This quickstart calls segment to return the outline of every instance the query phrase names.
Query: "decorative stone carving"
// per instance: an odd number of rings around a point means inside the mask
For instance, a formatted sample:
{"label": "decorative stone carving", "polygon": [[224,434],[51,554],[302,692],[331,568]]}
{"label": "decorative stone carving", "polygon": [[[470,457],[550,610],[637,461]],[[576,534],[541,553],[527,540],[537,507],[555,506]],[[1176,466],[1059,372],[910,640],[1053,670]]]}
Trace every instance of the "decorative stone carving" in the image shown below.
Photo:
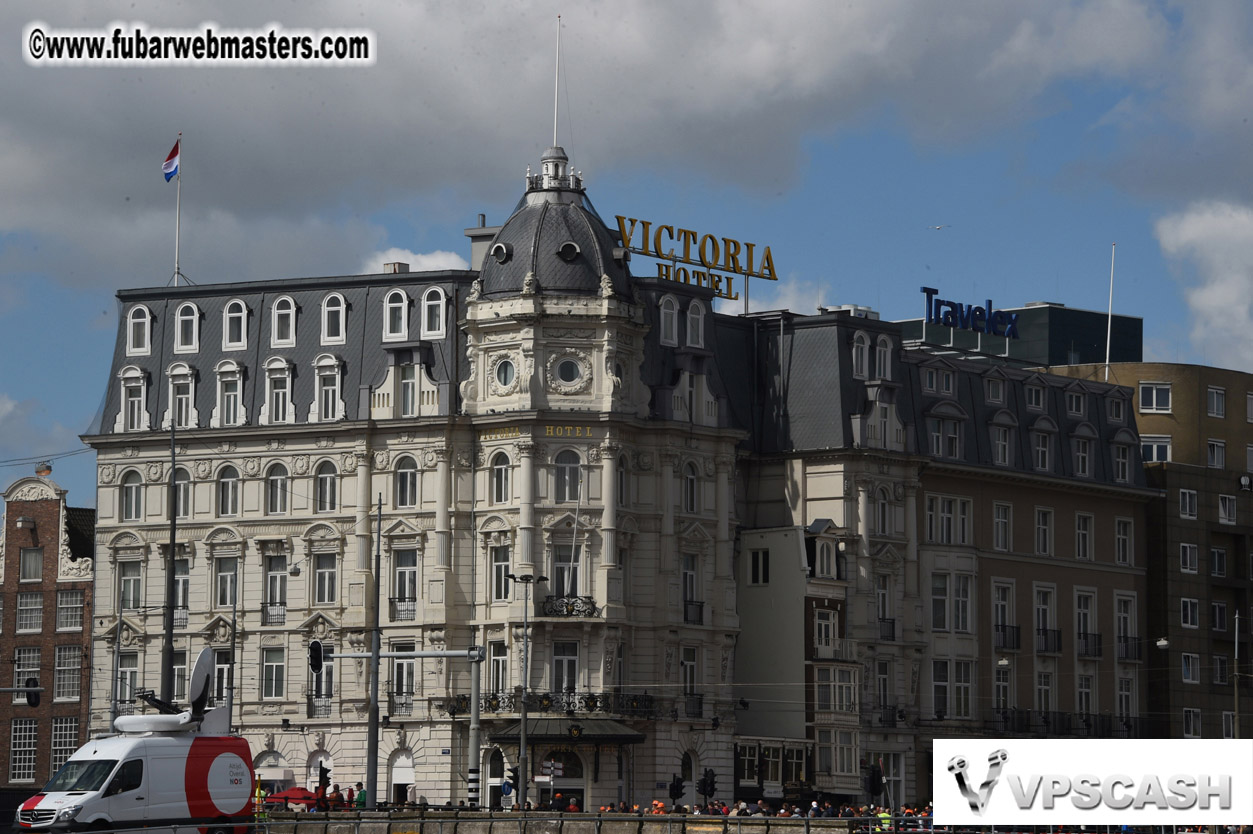
{"label": "decorative stone carving", "polygon": [[356,469],[356,457],[354,453],[343,453],[341,460],[341,472],[348,473]]}
{"label": "decorative stone carving", "polygon": [[373,465],[375,471],[384,471],[388,469],[390,461],[390,453],[386,450],[375,450]]}
{"label": "decorative stone carving", "polygon": [[281,704],[269,702],[266,702],[261,704],[261,715],[278,715],[281,710]]}
{"label": "decorative stone carving", "polygon": [[[520,364],[515,353],[506,351],[495,354],[489,359],[487,380],[490,393],[497,396],[508,396],[516,391],[522,376],[518,370]],[[498,369],[501,363],[508,361],[514,363],[514,372],[510,381],[507,385],[500,384]]]}
{"label": "decorative stone carving", "polygon": [[402,727],[396,731],[396,747],[399,749],[408,749],[407,738],[407,731]]}
{"label": "decorative stone carving", "polygon": [[524,296],[532,296],[536,294],[538,288],[536,278],[533,272],[527,272],[524,278],[521,294]]}
{"label": "decorative stone carving", "polygon": [[139,447],[129,446],[121,451],[121,456],[125,458],[136,458],[140,453]]}
{"label": "decorative stone carving", "polygon": [[112,464],[102,464],[99,468],[99,475],[98,479],[100,484],[109,484],[113,483],[116,477],[116,467]]}
{"label": "decorative stone carving", "polygon": [[217,452],[224,454],[228,454],[234,452],[237,447],[237,443],[233,440],[225,439],[219,442],[215,447]]}
{"label": "decorative stone carving", "polygon": [[259,457],[246,457],[243,462],[243,470],[245,475],[251,477],[256,477],[260,472],[261,462]]}
{"label": "decorative stone carving", "polygon": [[16,491],[10,500],[19,501],[34,501],[54,499],[56,497],[51,487],[43,483],[32,483]]}
{"label": "decorative stone carving", "polygon": [[455,455],[456,467],[463,469],[470,469],[472,462],[472,458],[469,450],[462,448],[457,450]]}
{"label": "decorative stone carving", "polygon": [[264,738],[264,749],[268,751],[274,751],[276,748],[276,744],[275,733],[271,732],[266,732]]}
{"label": "decorative stone carving", "polygon": [[595,337],[595,330],[587,328],[545,328],[545,337],[549,339],[563,339],[590,340]]}
{"label": "decorative stone carving", "polygon": [[158,461],[151,461],[145,465],[145,472],[147,480],[153,483],[157,483],[163,481],[164,468],[162,463]]}
{"label": "decorative stone carving", "polygon": [[266,447],[268,451],[277,451],[285,449],[286,443],[285,439],[279,438],[272,438],[267,441]]}
{"label": "decorative stone carving", "polygon": [[325,731],[318,731],[314,733],[314,739],[317,749],[326,750],[326,735]]}
{"label": "decorative stone carving", "polygon": [[[589,353],[579,350],[563,350],[555,351],[549,355],[546,364],[546,376],[549,390],[562,395],[574,395],[588,390],[592,382],[592,366]],[[580,372],[578,379],[568,383],[559,379],[556,372],[557,364],[572,358],[578,364]]]}
{"label": "decorative stone carving", "polygon": [[707,477],[711,477],[715,475],[715,465],[712,459],[704,459],[704,472]]}
{"label": "decorative stone carving", "polygon": [[203,480],[209,478],[212,472],[212,462],[207,459],[199,459],[194,462],[193,467],[196,478]]}
{"label": "decorative stone carving", "polygon": [[654,464],[654,460],[651,452],[639,452],[636,457],[636,468],[642,471],[652,471]]}
{"label": "decorative stone carving", "polygon": [[293,472],[297,475],[304,475],[308,473],[310,460],[308,455],[297,455],[293,460]]}
{"label": "decorative stone carving", "polygon": [[332,447],[334,445],[334,441],[333,437],[324,435],[325,436],[320,436],[316,439],[315,444],[317,447],[323,449]]}
{"label": "decorative stone carving", "polygon": [[614,291],[612,280],[609,275],[606,273],[601,275],[600,284],[600,296],[603,298],[612,298]]}
{"label": "decorative stone carving", "polygon": [[467,298],[467,302],[474,302],[479,300],[482,292],[482,282],[481,278],[475,278],[471,286],[471,290]]}
{"label": "decorative stone carving", "polygon": [[667,644],[665,648],[664,663],[664,678],[667,682],[672,678],[675,653],[674,645]]}

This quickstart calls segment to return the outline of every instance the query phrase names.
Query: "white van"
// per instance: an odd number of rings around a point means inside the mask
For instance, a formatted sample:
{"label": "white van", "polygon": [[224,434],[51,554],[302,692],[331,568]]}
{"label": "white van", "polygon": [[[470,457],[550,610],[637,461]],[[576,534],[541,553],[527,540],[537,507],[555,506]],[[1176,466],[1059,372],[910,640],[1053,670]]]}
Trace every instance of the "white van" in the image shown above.
{"label": "white van", "polygon": [[[41,792],[22,803],[13,822],[18,830],[98,830],[160,825],[199,825],[206,834],[231,834],[233,828],[253,822],[254,775],[250,750],[246,739],[229,735],[229,716],[225,708],[201,712],[207,697],[207,687],[189,711],[177,714],[119,716],[113,724],[118,734],[95,738],[76,751]],[[244,834],[246,828],[237,827],[237,834]]]}

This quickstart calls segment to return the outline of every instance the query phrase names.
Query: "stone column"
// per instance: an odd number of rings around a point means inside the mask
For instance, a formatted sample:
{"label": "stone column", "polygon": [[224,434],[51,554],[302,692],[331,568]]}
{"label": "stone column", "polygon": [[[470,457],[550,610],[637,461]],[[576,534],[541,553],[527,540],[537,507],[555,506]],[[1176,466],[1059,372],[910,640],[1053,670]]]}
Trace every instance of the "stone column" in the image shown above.
{"label": "stone column", "polygon": [[516,571],[520,574],[535,574],[534,541],[534,532],[535,476],[534,459],[538,445],[528,439],[514,445],[519,457],[518,494],[519,508],[518,551],[516,561]]}
{"label": "stone column", "polygon": [[716,456],[715,462],[716,470],[715,495],[717,519],[715,534],[715,577],[719,579],[728,579],[731,575],[732,553],[730,531],[730,521],[732,509],[731,484],[732,456],[728,454]]}
{"label": "stone column", "polygon": [[451,566],[450,540],[451,536],[450,521],[450,507],[452,496],[452,485],[450,459],[452,450],[446,447],[435,449],[437,480],[436,491],[437,497],[435,525],[437,569],[448,570]]}
{"label": "stone column", "polygon": [[619,445],[611,440],[606,440],[600,445],[601,467],[601,486],[603,505],[601,520],[602,550],[601,564],[608,566],[617,564],[616,534],[616,511],[619,502],[617,476],[617,465]]}

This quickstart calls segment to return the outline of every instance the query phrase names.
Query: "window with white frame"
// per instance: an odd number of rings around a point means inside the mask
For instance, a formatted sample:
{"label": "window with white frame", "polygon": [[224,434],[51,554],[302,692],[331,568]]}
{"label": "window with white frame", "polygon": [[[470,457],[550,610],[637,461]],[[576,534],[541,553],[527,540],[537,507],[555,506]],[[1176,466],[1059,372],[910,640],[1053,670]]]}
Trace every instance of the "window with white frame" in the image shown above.
{"label": "window with white frame", "polygon": [[660,328],[660,341],[663,346],[676,346],[678,342],[677,324],[678,310],[677,300],[670,296],[666,296],[661,299],[659,306]]}
{"label": "window with white frame", "polygon": [[1092,535],[1094,520],[1092,514],[1078,513],[1075,518],[1075,558],[1081,560],[1089,560],[1093,559],[1092,546]]}
{"label": "window with white frame", "polygon": [[1211,627],[1213,631],[1217,631],[1224,632],[1228,630],[1228,608],[1226,602],[1218,601],[1211,601]]}
{"label": "window with white frame", "polygon": [[1127,483],[1130,478],[1130,448],[1125,445],[1113,445],[1114,480],[1119,483]]}
{"label": "window with white frame", "polygon": [[1036,709],[1043,712],[1049,712],[1053,710],[1054,702],[1053,694],[1054,678],[1053,673],[1048,671],[1039,671],[1036,675],[1036,688],[1035,699]]}
{"label": "window with white frame", "polygon": [[1211,660],[1212,672],[1212,682],[1217,685],[1226,685],[1230,682],[1228,660],[1226,655],[1217,654],[1212,656]]}
{"label": "window with white frame", "polygon": [[141,475],[132,469],[124,475],[121,481],[121,520],[126,521],[138,521],[143,519],[143,499],[144,489]]}
{"label": "window with white frame", "polygon": [[1182,682],[1197,684],[1200,682],[1200,658],[1199,654],[1185,652],[1181,654]]}
{"label": "window with white frame", "polygon": [[1222,718],[1223,733],[1222,737],[1228,739],[1235,737],[1234,728],[1234,711],[1223,711]]}
{"label": "window with white frame", "polygon": [[337,561],[336,554],[332,552],[319,552],[314,555],[315,581],[315,604],[333,604],[337,598],[337,568]]}
{"label": "window with white frame", "polygon": [[[854,378],[865,379],[868,375],[868,360],[869,342],[867,336],[863,333],[859,332],[854,335],[852,351],[852,370]],[[929,390],[935,389],[933,384]],[[935,373],[928,368],[929,373]]]}
{"label": "window with white frame", "polygon": [[1093,693],[1094,685],[1093,675],[1081,674],[1076,677],[1076,712],[1082,715],[1088,715],[1094,713],[1094,697]]}
{"label": "window with white frame", "polygon": [[1108,402],[1108,412],[1109,420],[1114,423],[1121,423],[1125,421],[1126,402],[1120,397],[1112,397]]}
{"label": "window with white frame", "polygon": [[1085,396],[1080,392],[1070,391],[1066,393],[1066,399],[1067,413],[1072,416],[1077,416],[1082,417],[1085,413]]}
{"label": "window with white frame", "polygon": [[217,608],[229,608],[236,604],[238,557],[219,557],[215,559],[215,604]]}
{"label": "window with white frame", "polygon": [[445,334],[445,295],[442,289],[438,287],[432,287],[425,291],[422,298],[422,317],[421,338],[426,339],[444,338]]}
{"label": "window with white frame", "polygon": [[276,356],[268,360],[265,365],[266,381],[266,399],[263,406],[260,420],[261,424],[276,425],[294,423],[295,415],[291,400],[291,365],[285,360]]}
{"label": "window with white frame", "polygon": [[495,693],[505,693],[511,689],[508,674],[508,658],[507,647],[504,641],[491,641],[488,645],[489,677],[489,691]]}
{"label": "window with white frame", "polygon": [[938,457],[956,459],[961,456],[961,445],[962,421],[954,419],[946,419],[931,417],[926,419],[930,443],[931,454]]}
{"label": "window with white frame", "polygon": [[1014,705],[1014,699],[1012,693],[1012,669],[998,666],[994,671],[993,706],[997,710],[1011,709]]}
{"label": "window with white frame", "polygon": [[1221,387],[1209,386],[1207,390],[1207,413],[1209,417],[1225,418],[1225,389]]}
{"label": "window with white frame", "polygon": [[968,661],[933,660],[933,705],[936,719],[955,718],[969,718],[971,714],[972,663]]}
{"label": "window with white frame", "polygon": [[891,380],[891,362],[892,344],[890,338],[885,335],[881,335],[876,342],[874,376],[878,379]]}
{"label": "window with white frame", "polygon": [[191,496],[192,496],[190,475],[186,469],[180,467],[174,471],[174,513],[176,518],[181,519],[189,518],[191,514]]}
{"label": "window with white frame", "polygon": [[557,453],[554,459],[554,499],[555,503],[561,503],[578,501],[580,497],[581,475],[581,459],[577,452],[567,449]]}
{"label": "window with white frame", "polygon": [[288,470],[282,463],[274,463],[268,469],[266,475],[266,512],[270,515],[284,515],[288,513],[290,484]]}
{"label": "window with white frame", "polygon": [[322,300],[321,311],[322,326],[321,333],[321,345],[345,344],[345,335],[346,315],[346,303],[342,295],[338,293],[330,293]]}
{"label": "window with white frame", "polygon": [[409,300],[405,292],[399,289],[394,289],[386,294],[383,304],[384,321],[383,336],[383,341],[403,341],[408,339],[408,306]]}
{"label": "window with white frame", "polygon": [[816,740],[815,749],[817,760],[817,770],[819,774],[830,776],[835,775],[835,731],[829,728],[817,728],[816,733]]}
{"label": "window with white frame", "polygon": [[1246,422],[1253,422],[1253,392],[1248,392],[1246,395]]}
{"label": "window with white frame", "polygon": [[142,603],[142,564],[138,559],[118,562],[118,573],[120,584],[120,603],[123,610],[131,610],[138,609]]}
{"label": "window with white frame", "polygon": [[1024,389],[1024,397],[1027,408],[1033,410],[1044,410],[1044,404],[1043,387],[1036,385],[1027,385]]}
{"label": "window with white frame", "polygon": [[57,631],[76,631],[81,630],[83,624],[84,594],[83,590],[58,590],[57,595],[57,606],[56,627]]}
{"label": "window with white frame", "polygon": [[949,627],[948,605],[949,597],[949,575],[945,573],[932,573],[932,621],[931,625],[933,631],[947,631]]}
{"label": "window with white frame", "polygon": [[511,463],[507,453],[501,451],[492,456],[490,468],[490,495],[492,504],[508,504],[511,500],[510,481]]}
{"label": "window with white frame", "polygon": [[239,501],[240,483],[238,471],[232,466],[226,466],[219,472],[217,485],[218,515],[224,517],[233,517],[239,514]]}
{"label": "window with white frame", "polygon": [[[13,650],[14,679],[13,687],[25,687],[27,678],[35,678],[37,687],[40,684],[40,668],[42,651],[39,647],[18,647]],[[26,698],[25,689],[13,693],[13,703],[25,703]]]}
{"label": "window with white frame", "polygon": [[294,301],[290,297],[284,296],[276,300],[271,307],[271,327],[270,344],[272,348],[287,347],[293,347],[296,343],[296,313]]}
{"label": "window with white frame", "polygon": [[16,628],[18,633],[25,633],[38,632],[42,630],[43,596],[41,592],[18,592],[17,597],[17,613]]}
{"label": "window with white frame", "polygon": [[1090,474],[1090,452],[1091,444],[1089,440],[1085,438],[1073,438],[1074,470],[1075,477],[1088,477]]}
{"label": "window with white frame", "polygon": [[1169,462],[1171,458],[1171,450],[1172,442],[1170,436],[1152,435],[1141,435],[1141,442],[1142,458],[1145,463],[1160,462]]}
{"label": "window with white frame", "polygon": [[762,745],[761,750],[762,778],[763,782],[780,783],[782,779],[782,750],[779,746],[771,745]]}
{"label": "window with white frame", "polygon": [[580,594],[580,563],[581,547],[570,544],[556,544],[553,549],[553,580],[550,587],[556,597],[574,597]]}
{"label": "window with white frame", "polygon": [[1183,489],[1179,489],[1179,514],[1180,518],[1193,519],[1197,518],[1197,493],[1195,490]]}
{"label": "window with white frame", "polygon": [[53,717],[52,722],[52,729],[50,771],[53,775],[62,767],[79,746],[79,722],[78,717]]}
{"label": "window with white frame", "polygon": [[1232,525],[1236,524],[1237,517],[1236,504],[1236,496],[1232,495],[1219,495],[1219,524],[1225,524]]}
{"label": "window with white frame", "polygon": [[928,495],[926,501],[927,542],[942,544],[968,544],[971,514],[971,501],[965,498],[937,495]]}
{"label": "window with white frame", "polygon": [[262,698],[267,699],[282,699],[285,694],[285,648],[262,648]]}
{"label": "window with white frame", "polygon": [[[398,602],[413,603],[417,598],[418,562],[416,549],[408,548],[401,550],[397,550],[394,555],[394,590],[395,598]],[[408,613],[413,611],[412,604],[407,609]],[[406,619],[414,619],[411,614]]]}
{"label": "window with white frame", "polygon": [[175,583],[174,587],[175,595],[174,604],[176,609],[186,611],[189,607],[190,569],[190,561],[186,558],[175,558],[174,563]]}
{"label": "window with white frame", "polygon": [[579,644],[574,641],[554,641],[553,646],[552,692],[574,692],[578,685],[578,670]]}
{"label": "window with white frame", "polygon": [[418,500],[418,471],[416,461],[410,456],[402,456],[397,462],[395,476],[395,503],[397,508],[412,508],[417,506]]}
{"label": "window with white frame", "polygon": [[19,565],[19,582],[37,582],[42,579],[43,567],[43,548],[36,547],[20,548]]}
{"label": "window with white frame", "polygon": [[820,578],[839,578],[836,560],[836,547],[831,541],[822,541],[817,544],[817,550],[815,562],[815,575]]}
{"label": "window with white frame", "polygon": [[246,421],[246,410],[243,404],[243,374],[235,361],[227,360],[218,364],[216,371],[218,381],[217,392],[217,405],[211,425],[215,427],[229,427],[243,425]]}
{"label": "window with white frame", "polygon": [[1010,465],[1011,433],[1011,429],[1006,426],[992,425],[991,430],[991,435],[993,458],[993,463],[1002,466]]}
{"label": "window with white frame", "polygon": [[985,401],[992,404],[1003,404],[1004,400],[1004,383],[1002,379],[995,377],[991,377],[984,380],[985,397]]}
{"label": "window with white frame", "polygon": [[1182,627],[1195,629],[1199,627],[1199,600],[1192,598],[1181,598],[1180,603],[1180,623]]}
{"label": "window with white frame", "polygon": [[700,348],[704,347],[704,325],[705,313],[704,306],[698,300],[694,300],[689,303],[687,314],[687,346]]}
{"label": "window with white frame", "polygon": [[341,362],[331,354],[322,354],[315,360],[316,394],[310,418],[310,422],[329,422],[336,421],[345,417],[341,393]]}
{"label": "window with white frame", "polygon": [[1198,553],[1198,545],[1190,543],[1180,543],[1180,571],[1183,573],[1197,573],[1199,564]]}
{"label": "window with white frame", "polygon": [[1139,395],[1140,399],[1139,410],[1143,413],[1169,413],[1171,409],[1171,384],[1162,382],[1139,382]]}
{"label": "window with white frame", "polygon": [[741,784],[754,783],[758,780],[759,748],[757,744],[739,744],[739,756],[736,770],[740,777]]}
{"label": "window with white frame", "polygon": [[830,649],[834,644],[836,629],[835,611],[819,609],[815,611],[814,630],[814,646],[820,649]]}
{"label": "window with white frame", "polygon": [[130,309],[127,315],[127,345],[126,350],[127,356],[146,356],[151,354],[151,313],[145,305],[136,305]]}
{"label": "window with white frame", "polygon": [[1053,511],[1049,508],[1035,508],[1035,554],[1040,555],[1052,555],[1053,528]]}
{"label": "window with white frame", "polygon": [[1183,733],[1184,737],[1201,737],[1201,710],[1194,708],[1183,708]]}
{"label": "window with white frame", "polygon": [[699,474],[694,463],[689,462],[684,466],[682,491],[683,499],[683,511],[687,513],[696,513],[699,509]]}
{"label": "window with white frame", "polygon": [[35,778],[36,759],[39,743],[38,723],[36,719],[18,718],[12,720],[9,761],[9,781],[14,782],[33,782]]}
{"label": "window with white frame", "polygon": [[1227,573],[1227,553],[1225,548],[1211,548],[1210,553],[1210,575],[1216,577],[1225,577]]}
{"label": "window with white frame", "polygon": [[137,367],[129,366],[118,373],[121,383],[121,406],[117,427],[123,431],[130,432],[149,430],[150,424],[146,401],[147,379],[146,373]]}
{"label": "window with white frame", "polygon": [[1011,536],[1012,526],[1012,505],[1005,503],[993,503],[993,548],[998,551],[1006,552],[1012,549],[1012,540]]}
{"label": "window with white frame", "polygon": [[511,547],[507,544],[491,546],[490,550],[492,569],[492,595],[493,601],[506,601],[510,599],[510,584],[509,575],[511,571]]}
{"label": "window with white frame", "polygon": [[1132,545],[1132,519],[1118,518],[1115,522],[1115,563],[1122,565],[1131,565]]}
{"label": "window with white frame", "polygon": [[1225,441],[1214,439],[1207,440],[1207,467],[1221,469],[1225,468]]}
{"label": "window with white frame", "polygon": [[411,363],[406,363],[399,366],[399,401],[401,417],[413,417],[418,416],[418,389],[417,366]]}
{"label": "window with white frame", "polygon": [[317,673],[311,673],[309,687],[310,695],[316,699],[330,699],[334,697],[335,687],[335,665],[333,661],[334,653],[334,646],[323,643],[323,652],[325,661],[321,671]]}
{"label": "window with white frame", "polygon": [[223,310],[223,325],[222,350],[242,350],[247,348],[247,308],[242,300],[236,299],[229,302]]}
{"label": "window with white frame", "polygon": [[82,647],[78,645],[64,645],[55,647],[54,672],[54,701],[78,700],[81,696],[82,662]]}
{"label": "window with white frame", "polygon": [[176,429],[195,428],[198,422],[198,414],[195,408],[195,373],[185,362],[175,362],[166,370],[169,384],[169,400],[171,404],[171,410],[167,411],[162,422],[163,429],[169,427],[172,415]]}
{"label": "window with white frame", "polygon": [[1031,433],[1034,466],[1037,470],[1048,471],[1051,467],[1052,435],[1041,431],[1036,431]]}
{"label": "window with white frame", "polygon": [[323,461],[317,468],[315,477],[316,481],[315,511],[321,513],[331,513],[337,511],[337,492],[338,474],[333,463],[329,461]]}
{"label": "window with white frame", "polygon": [[[894,517],[891,494],[885,486],[876,490],[874,502],[874,530],[876,534],[883,536],[891,535],[895,532]],[[822,574],[832,576],[833,573]]]}
{"label": "window with white frame", "polygon": [[187,302],[178,307],[175,316],[175,340],[174,349],[175,353],[190,353],[198,351],[199,328],[199,311],[195,304]]}

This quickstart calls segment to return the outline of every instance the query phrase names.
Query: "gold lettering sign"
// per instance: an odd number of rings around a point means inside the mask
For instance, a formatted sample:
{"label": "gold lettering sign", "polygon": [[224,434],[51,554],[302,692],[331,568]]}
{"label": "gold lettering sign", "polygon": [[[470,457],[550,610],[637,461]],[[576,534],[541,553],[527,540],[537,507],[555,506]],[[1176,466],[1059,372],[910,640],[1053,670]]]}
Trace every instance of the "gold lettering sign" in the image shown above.
{"label": "gold lettering sign", "polygon": [[654,227],[651,221],[616,216],[621,239],[630,252],[671,262],[667,264],[658,264],[657,278],[711,288],[718,296],[733,300],[740,296],[735,288],[735,276],[778,280],[770,247],[765,246],[758,257],[756,244],[697,232],[664,224]]}
{"label": "gold lettering sign", "polygon": [[499,427],[501,428],[486,429],[480,433],[480,440],[491,440],[521,437],[521,431],[519,427]]}
{"label": "gold lettering sign", "polygon": [[557,426],[549,425],[545,427],[545,437],[560,437],[589,438],[593,437],[592,428],[581,426]]}

